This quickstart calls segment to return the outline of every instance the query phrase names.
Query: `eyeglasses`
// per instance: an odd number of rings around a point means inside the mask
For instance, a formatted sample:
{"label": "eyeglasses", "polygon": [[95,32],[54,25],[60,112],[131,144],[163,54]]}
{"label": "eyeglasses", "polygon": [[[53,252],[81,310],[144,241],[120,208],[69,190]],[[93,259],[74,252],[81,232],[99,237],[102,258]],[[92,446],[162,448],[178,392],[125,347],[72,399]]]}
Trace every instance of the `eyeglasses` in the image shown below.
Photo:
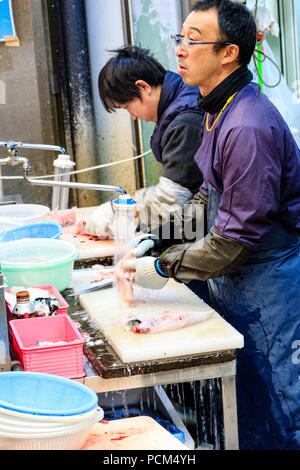
{"label": "eyeglasses", "polygon": [[230,45],[234,43],[228,42],[218,41],[214,42],[196,41],[184,37],[179,34],[174,34],[176,35],[171,35],[171,38],[174,43],[178,48],[179,45],[182,49],[186,50],[190,49],[191,45],[198,44],[217,44]]}

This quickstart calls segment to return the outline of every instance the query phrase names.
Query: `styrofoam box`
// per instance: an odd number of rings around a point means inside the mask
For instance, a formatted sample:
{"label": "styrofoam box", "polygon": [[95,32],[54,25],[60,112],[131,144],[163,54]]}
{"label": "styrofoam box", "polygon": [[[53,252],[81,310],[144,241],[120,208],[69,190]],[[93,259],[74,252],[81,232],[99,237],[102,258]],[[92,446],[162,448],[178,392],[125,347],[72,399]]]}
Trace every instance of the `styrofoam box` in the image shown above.
{"label": "styrofoam box", "polygon": [[[56,375],[68,378],[80,378],[85,377],[83,355],[83,337],[71,318],[66,314],[60,315],[12,320],[9,323],[12,331],[13,341],[13,349],[18,356],[23,366],[25,371],[42,372]],[[51,342],[51,345],[43,345],[37,346],[36,342]]]}

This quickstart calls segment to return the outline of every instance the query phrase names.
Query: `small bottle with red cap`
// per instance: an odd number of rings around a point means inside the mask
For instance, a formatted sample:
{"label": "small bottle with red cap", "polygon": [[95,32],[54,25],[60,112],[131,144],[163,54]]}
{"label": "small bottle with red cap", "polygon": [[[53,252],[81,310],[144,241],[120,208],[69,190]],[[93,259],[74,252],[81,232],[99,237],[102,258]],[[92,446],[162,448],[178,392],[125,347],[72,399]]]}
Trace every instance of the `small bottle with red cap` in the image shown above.
{"label": "small bottle with red cap", "polygon": [[16,294],[16,302],[15,306],[13,310],[13,319],[21,319],[35,317],[36,315],[35,308],[33,304],[30,300],[30,296],[28,291],[24,290],[22,291],[18,291]]}

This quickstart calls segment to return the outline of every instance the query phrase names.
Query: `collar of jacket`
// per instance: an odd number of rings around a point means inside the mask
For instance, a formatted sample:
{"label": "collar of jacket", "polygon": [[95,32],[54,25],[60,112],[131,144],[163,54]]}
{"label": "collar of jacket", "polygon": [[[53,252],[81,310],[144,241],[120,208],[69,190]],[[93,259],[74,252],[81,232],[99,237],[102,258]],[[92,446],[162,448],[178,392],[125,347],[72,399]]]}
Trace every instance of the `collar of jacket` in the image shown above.
{"label": "collar of jacket", "polygon": [[209,93],[207,96],[203,97],[200,95],[199,99],[198,104],[204,111],[211,114],[215,114],[219,112],[223,107],[226,103],[230,96],[239,91],[246,85],[252,81],[253,77],[252,73],[247,66],[242,66],[231,74]]}
{"label": "collar of jacket", "polygon": [[168,126],[177,115],[187,112],[194,112],[204,114],[203,110],[200,110],[198,104],[199,92],[199,88],[194,87],[190,87],[184,84],[180,75],[171,71],[167,71],[165,77],[162,87],[158,108],[158,120],[151,139],[151,148],[157,160],[161,162],[161,153],[162,155],[161,141],[163,134]]}

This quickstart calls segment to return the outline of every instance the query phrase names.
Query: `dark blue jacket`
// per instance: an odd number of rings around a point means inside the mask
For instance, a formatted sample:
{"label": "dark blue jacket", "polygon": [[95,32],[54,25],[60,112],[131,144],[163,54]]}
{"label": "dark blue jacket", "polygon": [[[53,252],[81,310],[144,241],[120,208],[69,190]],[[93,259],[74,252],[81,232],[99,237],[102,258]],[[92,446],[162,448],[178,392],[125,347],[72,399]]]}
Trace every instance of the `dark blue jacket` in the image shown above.
{"label": "dark blue jacket", "polygon": [[194,156],[201,144],[202,137],[201,130],[204,112],[198,108],[199,88],[191,87],[184,84],[180,75],[167,70],[162,87],[158,109],[158,121],[155,127],[151,140],[151,148],[157,161],[162,163],[164,176],[191,190],[193,193],[197,191],[202,183],[202,175],[194,160]]}

